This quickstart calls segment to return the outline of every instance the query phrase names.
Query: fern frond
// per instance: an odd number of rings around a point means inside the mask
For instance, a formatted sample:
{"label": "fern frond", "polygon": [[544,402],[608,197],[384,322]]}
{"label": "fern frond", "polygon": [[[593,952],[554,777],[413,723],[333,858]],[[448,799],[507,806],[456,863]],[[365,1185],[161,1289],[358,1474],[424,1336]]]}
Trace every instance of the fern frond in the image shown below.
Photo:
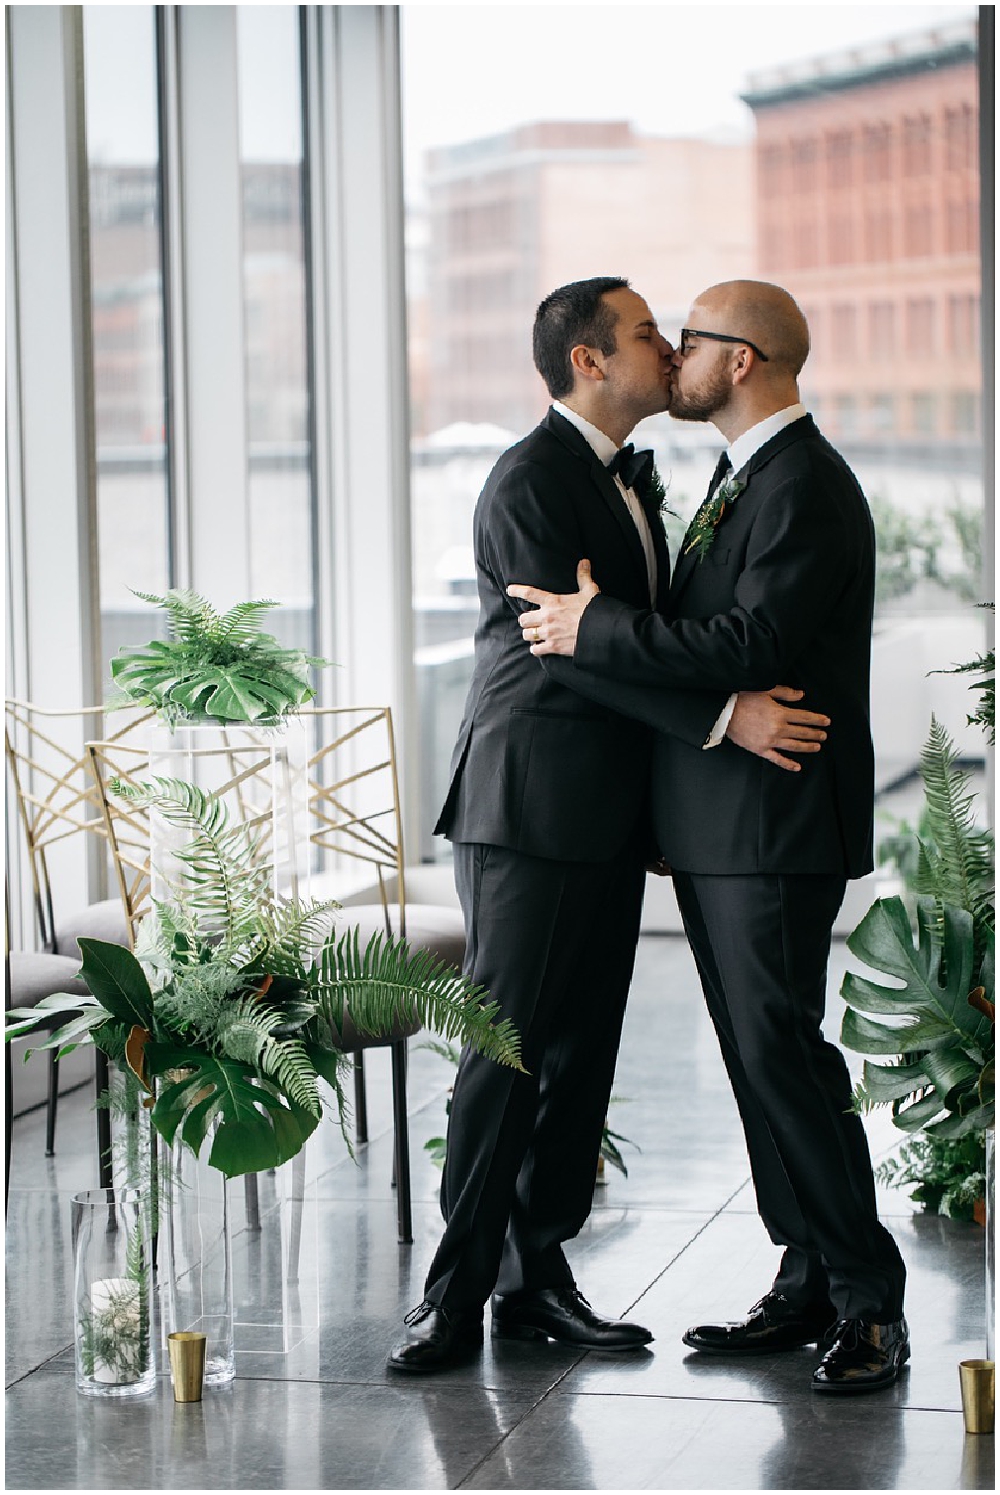
{"label": "fern frond", "polygon": [[262,1072],[276,1082],[290,1099],[318,1116],[322,1110],[316,1073],[311,1064],[304,1043],[299,1038],[279,1039],[269,1037],[261,1051],[259,1063]]}
{"label": "fern frond", "polygon": [[189,903],[219,929],[228,948],[235,948],[248,938],[261,904],[268,898],[270,877],[261,857],[265,832],[254,832],[245,824],[230,825],[226,804],[216,796],[182,780],[157,777],[150,781],[128,784],[116,779],[110,782],[108,791],[143,809],[156,810],[169,823],[194,833],[190,844],[171,853],[185,869],[188,885],[173,889],[179,903]]}
{"label": "fern frond", "polygon": [[362,955],[357,928],[337,938],[332,934],[322,949],[319,965],[310,980],[324,1018],[339,1032],[346,1010],[359,1029],[376,1034],[389,1032],[401,1013],[413,1013],[421,1024],[433,1028],[446,1039],[458,1038],[497,1062],[521,1070],[519,1033],[508,1019],[497,1021],[498,1003],[483,1000],[487,993],[469,979],[425,950],[411,951],[405,940],[374,934]]}
{"label": "fern frond", "polygon": [[232,644],[240,644],[251,640],[260,635],[262,619],[265,613],[279,605],[276,601],[268,599],[260,599],[237,604],[218,620],[218,636],[220,641]]}
{"label": "fern frond", "polygon": [[922,839],[916,890],[932,895],[940,907],[947,903],[967,910],[979,926],[992,926],[993,838],[976,828],[973,812],[974,795],[969,788],[969,776],[955,767],[956,752],[947,732],[938,720],[932,717],[931,730],[921,755],[920,770],[925,789],[929,842]]}

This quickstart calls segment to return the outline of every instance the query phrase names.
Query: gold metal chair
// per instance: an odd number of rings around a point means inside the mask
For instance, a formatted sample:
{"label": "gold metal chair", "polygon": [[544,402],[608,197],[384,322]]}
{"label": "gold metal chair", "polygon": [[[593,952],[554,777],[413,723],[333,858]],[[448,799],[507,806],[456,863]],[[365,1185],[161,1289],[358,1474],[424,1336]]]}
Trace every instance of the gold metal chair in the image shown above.
{"label": "gold metal chair", "polygon": [[[102,859],[107,857],[106,829],[99,791],[89,771],[89,757],[81,740],[102,725],[103,707],[52,710],[11,698],[5,701],[5,754],[19,818],[27,849],[32,883],[32,898],[41,952],[65,957],[80,965],[79,936],[89,936],[127,945],[129,937],[119,898],[104,899],[66,913],[63,899],[54,890],[59,881],[57,866],[67,842],[81,835],[92,839]],[[46,1156],[53,1154],[58,1090],[58,1058],[50,1053],[49,1095],[46,1134]],[[110,741],[121,743],[150,718],[150,713],[130,712]],[[108,1168],[107,1147],[110,1141],[106,1110],[97,1111],[101,1154],[102,1185]],[[106,1087],[107,1073],[104,1055],[96,1054],[98,1093]]]}
{"label": "gold metal chair", "polygon": [[[323,865],[311,876],[312,897],[335,897],[343,906],[338,922],[343,929],[357,927],[362,948],[376,931],[405,938],[412,949],[426,949],[444,962],[461,967],[466,939],[460,911],[448,905],[408,904],[398,776],[391,710],[387,707],[343,707],[307,711],[302,714],[316,723],[320,742],[309,760],[310,837]],[[399,1241],[412,1242],[408,1123],[406,1111],[406,1039],[419,1030],[419,1024],[403,1016],[390,1035],[345,1034],[345,1048],[354,1052],[355,1110],[358,1142],[367,1142],[367,1115],[363,1049],[389,1045],[391,1052],[394,1137]]]}

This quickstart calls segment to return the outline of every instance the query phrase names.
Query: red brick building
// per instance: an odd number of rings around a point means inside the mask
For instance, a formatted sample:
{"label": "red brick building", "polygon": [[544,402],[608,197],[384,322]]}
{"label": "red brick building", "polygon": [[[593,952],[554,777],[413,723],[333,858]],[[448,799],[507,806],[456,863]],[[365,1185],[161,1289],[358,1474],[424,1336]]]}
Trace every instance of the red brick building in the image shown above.
{"label": "red brick building", "polygon": [[888,448],[968,463],[976,459],[981,425],[979,210],[976,38],[974,22],[961,22],[936,31],[752,76],[743,97],[756,117],[758,274],[792,289],[810,320],[814,347],[803,376],[803,393],[830,437],[853,451]]}

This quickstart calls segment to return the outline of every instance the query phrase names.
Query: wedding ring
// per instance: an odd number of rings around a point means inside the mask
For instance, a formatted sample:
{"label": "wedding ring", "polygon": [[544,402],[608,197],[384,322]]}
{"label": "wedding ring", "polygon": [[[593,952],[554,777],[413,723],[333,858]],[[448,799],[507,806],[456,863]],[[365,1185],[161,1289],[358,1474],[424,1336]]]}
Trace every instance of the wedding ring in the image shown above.
{"label": "wedding ring", "polygon": [[537,643],[541,641],[541,636],[539,628],[535,627],[533,630],[533,642]]}

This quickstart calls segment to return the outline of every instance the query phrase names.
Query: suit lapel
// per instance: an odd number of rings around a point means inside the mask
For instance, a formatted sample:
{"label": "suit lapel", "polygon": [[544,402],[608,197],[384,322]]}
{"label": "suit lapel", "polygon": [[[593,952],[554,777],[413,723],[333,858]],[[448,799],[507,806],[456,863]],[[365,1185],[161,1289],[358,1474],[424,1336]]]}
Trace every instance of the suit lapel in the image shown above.
{"label": "suit lapel", "polygon": [[[818,435],[817,429],[811,416],[807,415],[784,428],[757,450],[746,465],[733,475],[747,485],[736,501],[736,505],[744,503],[754,479],[776,455],[799,440]],[[683,552],[678,555],[671,590],[671,602],[675,602],[693,576],[700,562],[692,552]],[[727,514],[723,519],[714,543],[718,543],[727,523],[731,522],[732,514]]]}
{"label": "suit lapel", "polygon": [[[645,553],[635,524],[613,477],[600,461],[582,434],[556,411],[550,409],[543,423],[570,451],[584,463],[590,478],[623,534],[631,555],[645,577],[646,573]],[[669,575],[669,560],[666,568]]]}

